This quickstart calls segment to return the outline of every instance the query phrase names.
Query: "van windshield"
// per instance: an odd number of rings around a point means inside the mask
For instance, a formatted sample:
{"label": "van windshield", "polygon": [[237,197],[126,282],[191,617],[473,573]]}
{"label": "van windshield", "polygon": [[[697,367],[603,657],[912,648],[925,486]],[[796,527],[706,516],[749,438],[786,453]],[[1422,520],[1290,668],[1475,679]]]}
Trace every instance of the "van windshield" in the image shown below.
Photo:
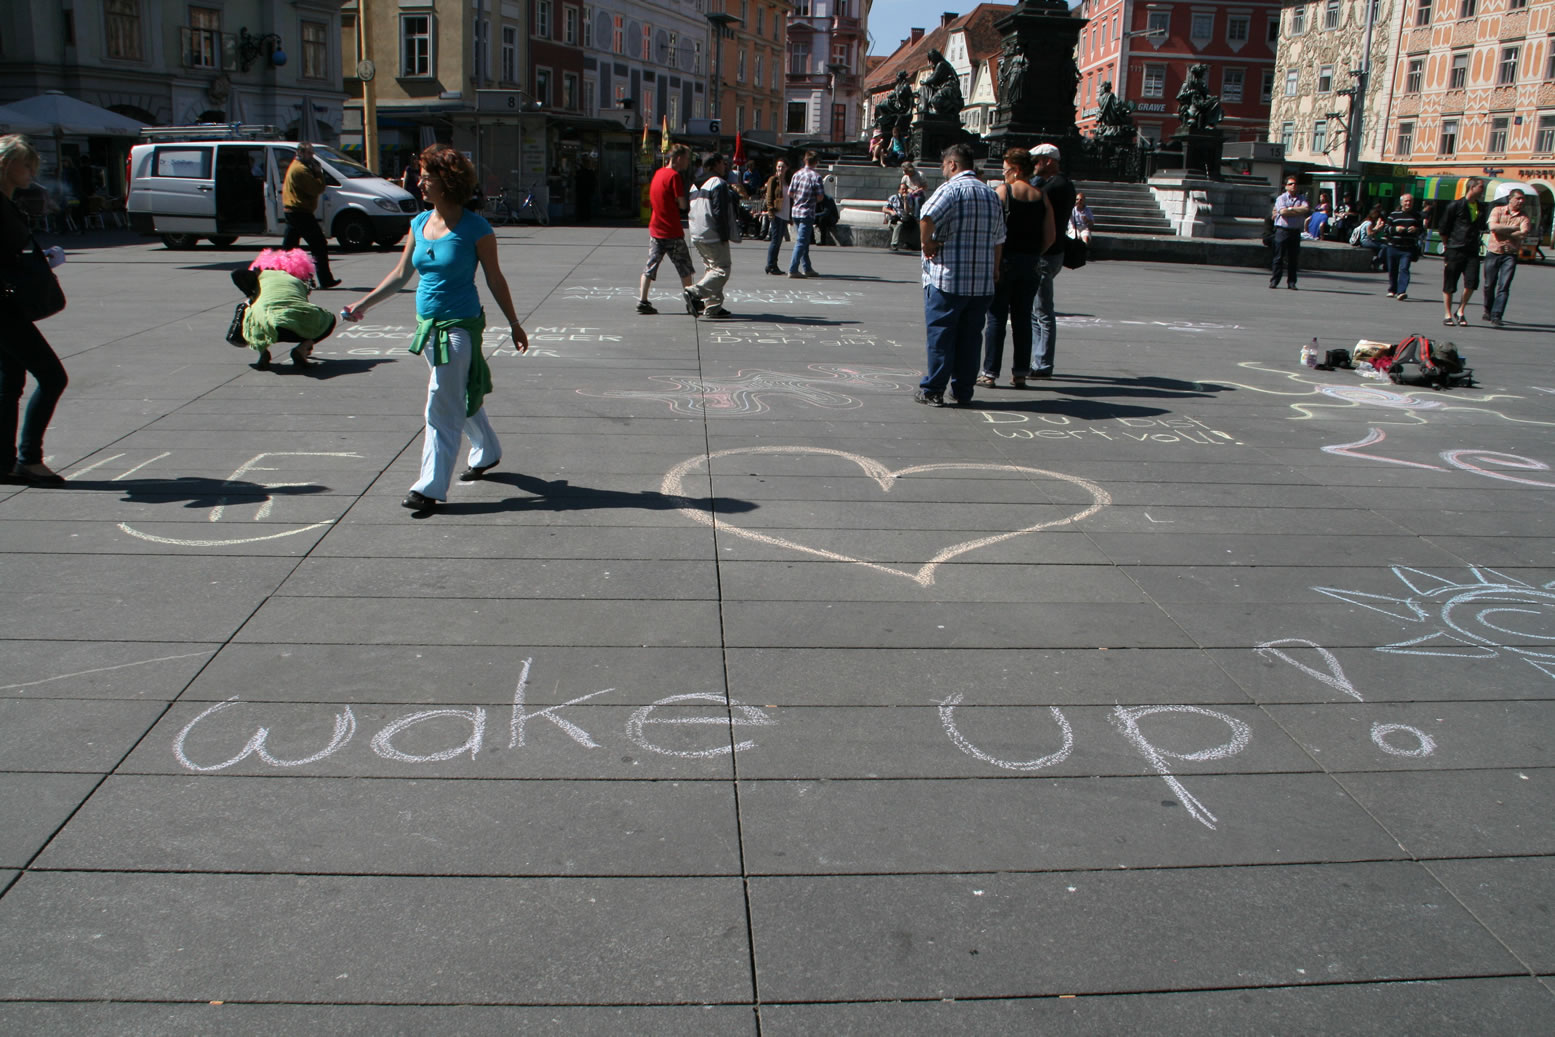
{"label": "van windshield", "polygon": [[314,145],[315,156],[325,161],[343,176],[350,179],[373,178],[377,176],[359,162],[328,146]]}

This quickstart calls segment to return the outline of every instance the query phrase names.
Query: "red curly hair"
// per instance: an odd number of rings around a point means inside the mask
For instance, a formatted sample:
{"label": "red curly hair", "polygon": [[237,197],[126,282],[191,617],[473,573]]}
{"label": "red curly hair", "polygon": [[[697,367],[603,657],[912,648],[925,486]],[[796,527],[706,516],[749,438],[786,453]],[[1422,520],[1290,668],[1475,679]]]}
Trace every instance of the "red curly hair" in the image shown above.
{"label": "red curly hair", "polygon": [[473,195],[476,183],[476,172],[471,162],[463,154],[447,143],[437,143],[423,150],[419,157],[422,180],[434,182],[445,197],[456,204],[463,204]]}

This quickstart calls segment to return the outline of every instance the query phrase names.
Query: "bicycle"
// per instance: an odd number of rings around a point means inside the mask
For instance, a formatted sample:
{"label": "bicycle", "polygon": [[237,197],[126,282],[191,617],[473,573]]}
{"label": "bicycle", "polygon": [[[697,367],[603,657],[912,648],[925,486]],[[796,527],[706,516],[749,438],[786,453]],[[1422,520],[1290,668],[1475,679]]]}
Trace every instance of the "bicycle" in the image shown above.
{"label": "bicycle", "polygon": [[522,222],[526,219],[531,219],[538,225],[549,225],[548,212],[539,202],[533,188],[520,189],[505,188],[495,203],[487,217],[489,222],[502,225]]}

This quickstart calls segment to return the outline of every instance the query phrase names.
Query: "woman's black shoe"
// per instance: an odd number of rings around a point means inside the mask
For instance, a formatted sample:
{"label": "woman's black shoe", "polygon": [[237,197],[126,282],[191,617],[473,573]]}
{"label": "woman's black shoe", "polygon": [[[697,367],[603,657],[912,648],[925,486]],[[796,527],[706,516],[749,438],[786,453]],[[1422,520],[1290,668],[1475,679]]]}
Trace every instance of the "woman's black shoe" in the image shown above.
{"label": "woman's black shoe", "polygon": [[418,511],[428,511],[434,509],[439,502],[416,491],[410,491],[402,501],[402,507]]}
{"label": "woman's black shoe", "polygon": [[477,481],[483,478],[487,472],[493,469],[499,464],[501,459],[496,460],[486,465],[478,467],[467,467],[458,477],[459,481],[464,482],[468,482]]}

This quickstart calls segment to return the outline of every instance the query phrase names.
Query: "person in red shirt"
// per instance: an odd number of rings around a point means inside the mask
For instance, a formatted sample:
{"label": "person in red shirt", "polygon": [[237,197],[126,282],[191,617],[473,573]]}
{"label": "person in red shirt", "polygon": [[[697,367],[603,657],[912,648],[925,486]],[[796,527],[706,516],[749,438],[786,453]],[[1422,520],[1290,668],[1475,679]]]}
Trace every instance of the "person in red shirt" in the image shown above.
{"label": "person in red shirt", "polygon": [[680,276],[683,289],[692,285],[694,270],[681,223],[681,216],[688,208],[688,194],[684,175],[691,162],[691,149],[685,145],[675,145],[670,151],[670,163],[656,171],[650,183],[649,198],[651,207],[649,256],[640,280],[640,296],[637,308],[638,314],[654,314],[658,312],[649,300],[649,291],[663,259],[668,256]]}

